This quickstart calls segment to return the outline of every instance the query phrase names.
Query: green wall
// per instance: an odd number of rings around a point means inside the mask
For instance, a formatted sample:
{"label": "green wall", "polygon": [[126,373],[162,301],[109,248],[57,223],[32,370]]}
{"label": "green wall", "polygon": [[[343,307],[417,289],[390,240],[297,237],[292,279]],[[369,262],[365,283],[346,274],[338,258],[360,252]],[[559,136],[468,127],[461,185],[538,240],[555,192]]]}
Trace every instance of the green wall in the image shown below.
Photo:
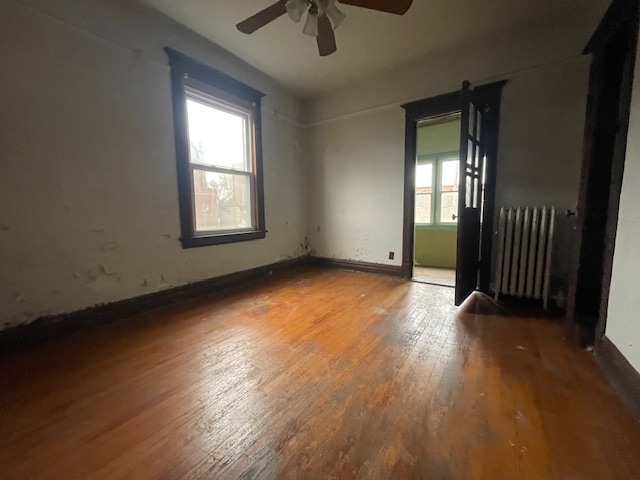
{"label": "green wall", "polygon": [[[457,231],[456,227],[446,226],[442,227],[434,226],[416,228],[414,258],[415,264],[419,266],[454,269],[456,265],[456,253]],[[419,127],[417,134],[417,155],[429,155],[459,150],[460,132],[460,121],[458,120],[434,125]]]}
{"label": "green wall", "polygon": [[460,119],[446,123],[426,126],[419,126],[417,132],[417,155],[427,155],[455,151],[459,150],[460,138]]}
{"label": "green wall", "polygon": [[442,230],[429,228],[427,229],[417,228],[415,234],[415,264],[421,266],[443,268],[455,268],[456,264],[456,253],[457,229]]}

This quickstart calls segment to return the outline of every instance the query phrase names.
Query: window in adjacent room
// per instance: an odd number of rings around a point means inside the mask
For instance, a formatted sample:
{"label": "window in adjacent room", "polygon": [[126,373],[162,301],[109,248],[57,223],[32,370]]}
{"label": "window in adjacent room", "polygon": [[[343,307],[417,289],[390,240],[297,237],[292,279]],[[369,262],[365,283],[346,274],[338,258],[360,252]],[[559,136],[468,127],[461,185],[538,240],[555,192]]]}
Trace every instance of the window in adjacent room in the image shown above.
{"label": "window in adjacent room", "polygon": [[458,203],[459,159],[457,153],[433,155],[419,157],[416,167],[416,190],[415,213],[415,223],[419,225],[457,225]]}
{"label": "window in adjacent room", "polygon": [[416,191],[415,214],[415,222],[419,224],[431,224],[433,220],[433,162],[424,162],[416,166]]}
{"label": "window in adjacent room", "polygon": [[265,238],[260,122],[260,102],[263,94],[236,80],[171,49],[167,49],[172,71],[172,83],[181,223],[181,242],[185,248]]}

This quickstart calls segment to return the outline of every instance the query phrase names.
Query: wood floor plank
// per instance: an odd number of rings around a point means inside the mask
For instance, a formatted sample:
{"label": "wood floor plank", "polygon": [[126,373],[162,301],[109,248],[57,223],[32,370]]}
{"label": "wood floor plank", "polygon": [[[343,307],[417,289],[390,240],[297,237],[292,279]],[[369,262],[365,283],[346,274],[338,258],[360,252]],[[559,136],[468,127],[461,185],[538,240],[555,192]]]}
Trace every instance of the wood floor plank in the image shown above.
{"label": "wood floor plank", "polygon": [[381,276],[303,267],[263,284],[224,292],[120,322],[105,328],[0,359],[0,477],[12,479],[43,478],[181,478],[428,479],[449,480],[522,479],[640,479],[640,427],[612,390],[591,356],[564,341],[562,326],[548,319],[513,313],[476,293],[460,309],[453,307],[453,289]]}

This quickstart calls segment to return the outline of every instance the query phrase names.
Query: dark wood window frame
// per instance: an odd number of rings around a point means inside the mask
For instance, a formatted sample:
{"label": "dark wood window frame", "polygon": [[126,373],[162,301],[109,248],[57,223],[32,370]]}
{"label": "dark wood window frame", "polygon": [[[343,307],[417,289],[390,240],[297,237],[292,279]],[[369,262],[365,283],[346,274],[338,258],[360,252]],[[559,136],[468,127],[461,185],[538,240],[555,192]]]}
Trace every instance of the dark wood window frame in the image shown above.
{"label": "dark wood window frame", "polygon": [[[181,231],[181,241],[183,248],[189,248],[261,239],[266,236],[264,202],[261,119],[261,99],[265,94],[188,56],[167,47],[165,50],[169,58],[171,73],[175,139]],[[253,228],[215,232],[197,232],[195,226],[193,185],[186,106],[187,89],[196,90],[248,113],[250,120],[253,143],[252,195],[251,203],[254,222]]]}

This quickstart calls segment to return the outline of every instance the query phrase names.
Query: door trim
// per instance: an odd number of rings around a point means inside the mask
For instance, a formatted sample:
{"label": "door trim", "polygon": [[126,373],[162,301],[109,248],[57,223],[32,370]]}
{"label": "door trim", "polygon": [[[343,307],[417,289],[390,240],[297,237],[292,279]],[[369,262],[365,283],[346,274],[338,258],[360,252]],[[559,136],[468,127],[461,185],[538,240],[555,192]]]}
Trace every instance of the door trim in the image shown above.
{"label": "door trim", "polygon": [[[616,0],[610,6],[591,38],[583,53],[593,55],[591,67],[585,121],[577,221],[578,255],[575,261],[569,286],[565,322],[568,336],[583,344],[593,344],[598,351],[606,329],[607,313],[612,273],[619,206],[626,153],[626,148],[638,32],[638,1]],[[603,248],[599,274],[599,300],[598,311],[588,318],[583,314],[581,298],[581,286],[585,277],[583,257],[585,219],[588,215],[589,189],[592,166],[596,160],[601,161],[600,147],[612,133],[602,129],[611,122],[603,119],[603,100],[609,93],[606,88],[619,88],[616,113],[619,131],[611,138],[611,171],[608,178],[609,186],[606,201],[606,217],[603,235]],[[604,72],[611,71],[611,61],[622,70],[619,86],[606,81]],[[612,59],[608,51],[621,45],[626,49],[621,65],[619,59]],[[613,113],[606,110],[605,114]]]}
{"label": "door trim", "polygon": [[403,226],[402,267],[402,275],[407,278],[411,278],[413,274],[415,195],[415,181],[417,146],[417,121],[424,118],[450,114],[460,111],[462,103],[462,91],[456,91],[402,105],[405,110],[405,150],[404,173],[404,203]]}

